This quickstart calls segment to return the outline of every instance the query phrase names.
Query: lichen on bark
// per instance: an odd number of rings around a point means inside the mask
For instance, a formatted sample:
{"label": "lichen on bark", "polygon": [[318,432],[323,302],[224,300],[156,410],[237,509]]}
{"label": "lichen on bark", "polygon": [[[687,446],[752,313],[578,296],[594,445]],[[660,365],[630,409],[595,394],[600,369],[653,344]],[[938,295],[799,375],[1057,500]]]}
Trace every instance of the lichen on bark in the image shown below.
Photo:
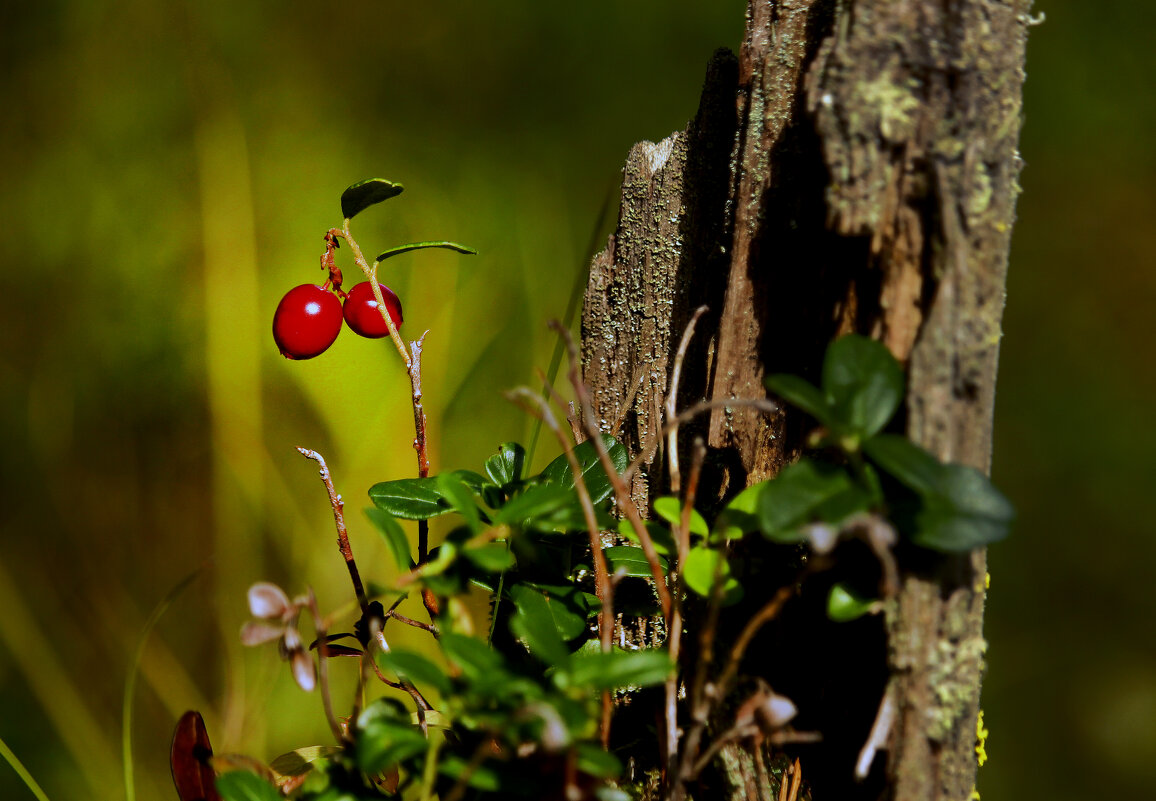
{"label": "lichen on bark", "polygon": [[[827,343],[852,330],[882,340],[908,368],[908,399],[897,426],[939,458],[988,470],[1005,276],[1021,163],[1017,150],[1030,0],[749,0],[746,32],[737,58],[715,55],[696,120],[664,143],[635,146],[624,170],[623,211],[607,249],[593,262],[583,321],[585,379],[594,387],[598,413],[638,453],[655,437],[673,350],[692,307],[705,302],[712,309],[686,362],[679,406],[704,398],[762,397],[765,374],[785,371],[816,379]],[[793,637],[792,665],[748,663],[743,670],[798,688],[801,711],[826,727],[824,745],[801,750],[814,786],[837,798],[963,799],[973,787],[975,722],[983,664],[984,552],[949,558],[904,548],[902,587],[885,624],[853,636],[800,609],[769,636]],[[769,418],[739,408],[719,409],[696,430],[712,448],[701,497],[706,506],[782,469],[802,449],[807,420],[789,410]],[[848,766],[883,692],[891,693],[898,707],[884,769],[878,766],[867,782],[854,783]],[[730,798],[751,798],[751,760],[724,748],[721,767]],[[631,487],[642,511],[664,480],[652,462]],[[834,696],[853,699],[844,715],[820,708]]]}

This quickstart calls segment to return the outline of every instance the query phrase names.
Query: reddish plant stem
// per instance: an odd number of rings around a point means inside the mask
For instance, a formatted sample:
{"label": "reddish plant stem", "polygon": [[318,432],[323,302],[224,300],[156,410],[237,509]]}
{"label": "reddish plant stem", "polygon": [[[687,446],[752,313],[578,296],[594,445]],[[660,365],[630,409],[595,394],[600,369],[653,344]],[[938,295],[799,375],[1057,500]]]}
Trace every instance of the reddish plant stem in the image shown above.
{"label": "reddish plant stem", "polygon": [[337,543],[346,564],[357,599],[363,615],[367,613],[369,604],[352,551],[343,517],[343,500],[334,487],[328,467],[324,459],[318,452],[299,447],[296,449],[304,456],[317,462],[320,467],[319,474],[326,488],[332,508],[338,536]]}
{"label": "reddish plant stem", "polygon": [[[513,400],[525,399],[524,408],[539,419],[554,433],[562,448],[574,478],[575,488],[580,500],[589,537],[595,574],[596,595],[600,603],[598,622],[601,651],[607,653],[612,650],[615,622],[612,585],[592,501],[571,443],[567,440],[546,401],[526,387],[520,387],[507,395]],[[603,748],[609,745],[612,711],[612,699],[608,690],[602,693],[602,714],[600,730]],[[566,407],[550,385],[549,390],[561,408]]]}
{"label": "reddish plant stem", "polygon": [[[346,218],[341,230],[331,229],[326,236],[327,245],[338,236],[349,244],[356,263],[368,279],[381,315],[391,338],[406,367],[411,384],[415,434],[413,445],[417,456],[419,478],[426,478],[429,474],[426,419],[422,402],[421,376],[420,367],[422,349],[427,331],[416,341],[411,341],[408,352],[388,311],[377,280],[377,261],[370,265],[350,231],[350,220]],[[418,520],[418,566],[428,562],[428,520]],[[427,589],[422,589],[422,599],[431,620],[435,620],[441,612],[437,597]]]}
{"label": "reddish plant stem", "polygon": [[655,546],[649,534],[622,478],[615,467],[601,436],[588,390],[580,376],[578,352],[570,332],[557,321],[552,319],[549,326],[563,338],[568,351],[570,364],[568,376],[577,397],[580,418],[589,438],[593,443],[604,471],[614,490],[618,506],[632,526],[643,550],[652,574],[663,615],[663,619],[669,630],[672,610],[672,600]]}

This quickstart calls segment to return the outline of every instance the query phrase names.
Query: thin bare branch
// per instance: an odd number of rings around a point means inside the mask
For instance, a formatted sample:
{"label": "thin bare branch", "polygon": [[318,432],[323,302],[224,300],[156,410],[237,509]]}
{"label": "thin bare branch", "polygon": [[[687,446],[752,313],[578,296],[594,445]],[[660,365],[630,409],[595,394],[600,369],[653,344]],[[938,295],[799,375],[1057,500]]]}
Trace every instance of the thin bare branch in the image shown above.
{"label": "thin bare branch", "polygon": [[575,391],[583,425],[599,456],[600,462],[613,488],[620,511],[626,516],[639,540],[651,571],[662,610],[664,622],[670,624],[672,608],[672,597],[667,586],[657,551],[625,484],[623,477],[619,475],[601,438],[588,390],[580,377],[578,352],[570,332],[555,320],[551,320],[550,327],[562,336],[566,344],[570,360],[569,379]]}
{"label": "thin bare branch", "polygon": [[[600,531],[590,495],[572,446],[563,433],[546,401],[527,387],[519,387],[506,395],[513,401],[523,401],[520,405],[544,423],[554,434],[562,447],[574,478],[575,486],[583,511],[589,537],[595,576],[596,594],[600,602],[598,621],[601,650],[606,654],[612,649],[615,621],[613,602],[613,587],[609,577],[606,559],[603,552]],[[611,709],[611,697],[608,690],[602,694],[602,713],[601,730],[603,746],[607,746],[609,742]],[[552,385],[549,391],[554,392]]]}
{"label": "thin bare branch", "polygon": [[697,308],[684,330],[673,364],[669,385],[664,403],[667,443],[667,458],[672,494],[677,496],[681,491],[681,481],[677,441],[676,403],[683,362],[697,322],[708,309],[705,305]]}
{"label": "thin bare branch", "polygon": [[356,596],[363,615],[367,613],[369,604],[350,545],[343,516],[343,502],[341,496],[337,494],[332,481],[330,472],[324,459],[318,452],[304,448],[298,447],[298,451],[307,458],[316,461],[320,467],[319,473],[327,491],[332,509],[338,536],[338,547],[345,561]]}

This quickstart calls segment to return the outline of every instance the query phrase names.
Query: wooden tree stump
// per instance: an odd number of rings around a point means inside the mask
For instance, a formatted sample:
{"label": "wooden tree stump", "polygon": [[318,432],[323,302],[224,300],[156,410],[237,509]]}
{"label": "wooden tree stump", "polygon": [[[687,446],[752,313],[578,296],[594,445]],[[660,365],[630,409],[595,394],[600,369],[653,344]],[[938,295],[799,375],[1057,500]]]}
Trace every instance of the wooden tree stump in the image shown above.
{"label": "wooden tree stump", "polygon": [[[942,459],[987,470],[1006,270],[1021,163],[1017,152],[1030,0],[749,0],[745,36],[737,57],[721,51],[711,62],[698,115],[687,128],[657,144],[636,144],[625,165],[619,227],[591,266],[583,316],[584,375],[603,423],[637,454],[654,446],[675,349],[689,316],[700,303],[711,307],[684,365],[678,407],[703,399],[766,397],[762,379],[769,373],[788,372],[816,380],[826,345],[842,333],[859,332],[883,341],[908,368],[908,394],[900,430]],[[798,662],[794,670],[749,659],[743,670],[796,688],[801,714],[820,723],[824,744],[797,748],[816,798],[967,799],[974,785],[976,716],[983,665],[984,551],[957,559],[912,550],[900,550],[903,587],[884,624],[849,629],[830,625],[803,601],[793,618],[767,632],[767,647]],[[709,485],[715,502],[775,473],[799,455],[808,421],[792,409],[770,416],[737,406],[714,410],[695,430],[711,447]],[[886,754],[866,782],[853,781],[854,758],[885,692],[897,710]],[[722,755],[720,774],[727,798],[757,798],[751,756],[738,747]],[[640,510],[665,487],[658,450],[631,487]],[[844,711],[820,709],[833,698],[848,700]]]}

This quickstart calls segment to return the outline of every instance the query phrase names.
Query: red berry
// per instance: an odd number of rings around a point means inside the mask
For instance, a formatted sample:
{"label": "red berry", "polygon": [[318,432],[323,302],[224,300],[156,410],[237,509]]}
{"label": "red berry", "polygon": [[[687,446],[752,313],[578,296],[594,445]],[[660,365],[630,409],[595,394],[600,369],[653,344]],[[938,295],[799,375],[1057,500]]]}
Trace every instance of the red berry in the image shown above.
{"label": "red berry", "polygon": [[323,287],[311,284],[304,284],[291,289],[281,300],[276,310],[273,321],[273,335],[281,354],[290,359],[299,360],[310,359],[320,354],[330,347],[340,332],[342,315],[341,305],[335,295]]}
{"label": "red berry", "polygon": [[[345,321],[355,333],[368,338],[380,338],[388,335],[388,328],[379,310],[370,282],[366,281],[355,285],[345,299],[343,313]],[[395,327],[400,329],[403,319],[401,304],[396,294],[386,286],[378,283],[388,312]]]}

